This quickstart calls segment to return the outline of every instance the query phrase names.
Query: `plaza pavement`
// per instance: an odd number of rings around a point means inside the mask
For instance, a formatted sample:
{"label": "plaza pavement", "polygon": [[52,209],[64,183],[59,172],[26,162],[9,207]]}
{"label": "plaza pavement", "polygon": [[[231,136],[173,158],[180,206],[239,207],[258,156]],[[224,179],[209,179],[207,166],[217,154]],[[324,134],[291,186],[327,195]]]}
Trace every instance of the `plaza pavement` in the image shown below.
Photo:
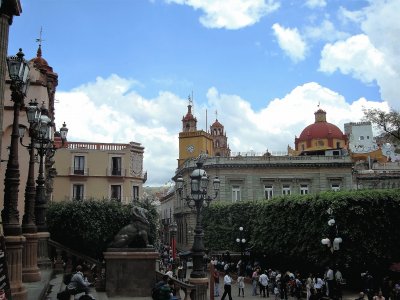
{"label": "plaza pavement", "polygon": [[[63,274],[58,274],[50,280],[49,284],[49,288],[50,292],[47,297],[41,299],[52,300],[57,300],[57,293],[66,288],[62,281]],[[236,283],[232,287],[232,296],[233,300],[257,300],[262,299],[269,300],[273,300],[276,298],[272,295],[268,298],[263,298],[259,296],[252,296],[252,288],[251,284],[247,283],[245,285],[245,297],[238,297],[238,288]],[[91,290],[91,295],[97,300],[151,300],[151,297],[108,297],[105,292],[96,292],[93,287]],[[357,292],[351,292],[344,290],[343,293],[343,300],[353,300],[359,297]],[[34,292],[35,289],[30,289],[27,286],[28,294],[28,300],[41,300],[39,294]],[[28,284],[33,286],[34,285],[43,287],[44,278],[40,283]],[[222,296],[223,291],[223,287],[221,285],[220,290],[220,296]],[[216,297],[215,296],[215,300],[221,300],[221,297]],[[181,300],[184,297],[183,292],[181,292]],[[219,281],[223,283],[223,277],[221,277]],[[288,297],[290,298],[287,300],[294,300],[295,298]],[[49,274],[45,273],[48,278]],[[227,296],[225,300],[229,300]]]}

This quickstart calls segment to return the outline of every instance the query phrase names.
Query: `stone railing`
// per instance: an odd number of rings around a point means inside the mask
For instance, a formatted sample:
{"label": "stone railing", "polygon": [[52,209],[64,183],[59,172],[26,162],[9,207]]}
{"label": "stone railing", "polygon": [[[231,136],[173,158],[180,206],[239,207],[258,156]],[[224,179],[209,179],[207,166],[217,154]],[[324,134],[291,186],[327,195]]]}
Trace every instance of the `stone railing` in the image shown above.
{"label": "stone railing", "polygon": [[[182,281],[179,280],[175,278],[171,278],[174,282],[175,292],[176,290],[176,296],[178,299],[187,300],[195,300],[199,299],[198,295],[202,292],[199,289],[202,287],[195,285]],[[161,281],[163,276],[165,274],[158,271],[154,271],[156,272],[156,278],[157,282]],[[183,295],[181,295],[181,290],[182,292]]]}
{"label": "stone railing", "polygon": [[108,151],[112,150],[117,151],[126,149],[130,147],[130,144],[107,143],[102,143],[84,142],[68,142],[67,148],[71,150],[99,150]]}
{"label": "stone railing", "polygon": [[78,260],[83,262],[90,267],[90,276],[89,281],[93,282],[96,277],[96,286],[95,286],[98,291],[104,290],[105,285],[104,278],[104,264],[97,260],[81,253],[75,250],[69,248],[53,240],[49,239],[48,244],[50,251],[54,255],[53,260],[53,264],[54,270],[59,272],[70,273],[72,270],[73,262]]}

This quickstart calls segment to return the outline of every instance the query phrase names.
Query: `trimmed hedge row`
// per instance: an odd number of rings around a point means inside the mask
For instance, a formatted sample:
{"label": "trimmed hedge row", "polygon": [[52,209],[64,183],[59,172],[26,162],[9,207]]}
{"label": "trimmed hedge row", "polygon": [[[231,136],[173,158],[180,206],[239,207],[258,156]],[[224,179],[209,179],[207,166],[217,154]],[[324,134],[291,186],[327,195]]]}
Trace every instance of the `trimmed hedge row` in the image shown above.
{"label": "trimmed hedge row", "polygon": [[328,217],[327,208],[332,207],[340,236],[343,240],[339,251],[334,251],[335,259],[342,266],[355,270],[372,269],[385,271],[390,263],[400,261],[400,190],[396,190],[372,190],[329,192],[314,195],[278,197],[268,201],[244,201],[233,203],[216,202],[204,211],[203,221],[205,232],[205,245],[210,250],[240,250],[236,242],[239,233],[238,226],[244,226],[244,236],[249,242],[248,247],[253,247],[251,251],[268,260],[269,265],[279,267],[286,267],[285,263],[303,270],[319,268],[331,259],[330,252],[327,247],[321,244],[321,239],[327,236],[330,229],[327,223]]}
{"label": "trimmed hedge row", "polygon": [[[115,235],[121,228],[130,223],[132,205],[123,205],[115,201],[105,200],[90,200],[88,201],[68,201],[55,203],[51,203],[47,211],[47,224],[52,239],[70,248],[78,251],[91,257],[101,260],[104,252]],[[148,201],[144,201],[136,204],[148,210],[147,217],[150,223],[150,227],[149,244],[156,244],[158,220],[158,214],[154,205]]]}

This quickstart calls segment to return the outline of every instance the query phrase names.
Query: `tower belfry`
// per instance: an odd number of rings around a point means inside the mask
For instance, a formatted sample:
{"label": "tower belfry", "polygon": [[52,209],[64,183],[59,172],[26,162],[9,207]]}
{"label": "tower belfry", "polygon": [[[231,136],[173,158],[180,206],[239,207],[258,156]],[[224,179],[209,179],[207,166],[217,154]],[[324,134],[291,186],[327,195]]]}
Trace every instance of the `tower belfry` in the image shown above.
{"label": "tower belfry", "polygon": [[188,100],[188,109],[187,113],[182,119],[182,131],[185,132],[192,132],[197,131],[197,119],[193,116],[192,109],[193,105],[193,101],[189,95]]}

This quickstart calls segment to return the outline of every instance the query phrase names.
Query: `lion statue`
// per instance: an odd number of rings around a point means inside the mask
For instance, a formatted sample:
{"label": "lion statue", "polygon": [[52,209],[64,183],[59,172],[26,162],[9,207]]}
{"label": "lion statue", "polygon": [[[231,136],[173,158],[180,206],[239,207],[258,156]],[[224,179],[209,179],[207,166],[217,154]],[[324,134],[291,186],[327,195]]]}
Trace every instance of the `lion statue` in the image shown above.
{"label": "lion statue", "polygon": [[114,248],[143,248],[147,247],[148,243],[149,222],[148,221],[146,215],[147,210],[143,208],[137,206],[133,206],[131,213],[132,214],[131,223],[125,226],[115,235],[114,240],[110,243],[109,247]]}

